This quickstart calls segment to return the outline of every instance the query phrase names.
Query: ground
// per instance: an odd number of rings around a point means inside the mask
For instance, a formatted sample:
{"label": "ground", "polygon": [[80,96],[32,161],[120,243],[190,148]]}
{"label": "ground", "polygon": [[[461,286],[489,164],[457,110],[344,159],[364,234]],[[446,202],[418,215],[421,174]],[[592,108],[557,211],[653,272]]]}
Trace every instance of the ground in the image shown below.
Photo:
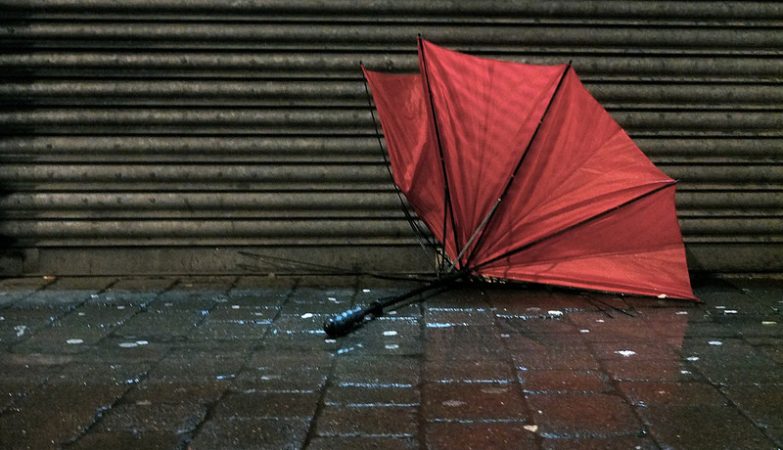
{"label": "ground", "polygon": [[626,297],[527,286],[464,286],[370,322],[350,336],[331,341],[320,328],[327,315],[417,286],[413,283],[352,277],[299,277],[127,278],[25,278],[0,281],[0,448],[143,449],[269,449],[460,448],[566,449],[581,448],[655,449],[780,448],[783,438],[783,281],[759,278],[706,278],[693,282],[703,304],[657,299]]}

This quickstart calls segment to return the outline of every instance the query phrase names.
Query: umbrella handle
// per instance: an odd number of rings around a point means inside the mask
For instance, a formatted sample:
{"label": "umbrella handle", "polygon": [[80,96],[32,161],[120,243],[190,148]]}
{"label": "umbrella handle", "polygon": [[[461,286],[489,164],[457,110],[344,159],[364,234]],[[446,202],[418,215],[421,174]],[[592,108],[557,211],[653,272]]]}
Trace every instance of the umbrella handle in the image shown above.
{"label": "umbrella handle", "polygon": [[458,280],[467,278],[471,275],[467,272],[456,272],[450,274],[443,278],[431,282],[401,295],[380,299],[372,303],[366,307],[357,306],[327,319],[323,325],[324,330],[329,337],[333,338],[343,336],[349,333],[363,323],[366,317],[371,315],[376,317],[383,314],[384,309],[402,301],[415,296],[434,289],[449,285]]}
{"label": "umbrella handle", "polygon": [[332,338],[343,336],[349,333],[360,325],[369,314],[378,315],[382,314],[382,306],[379,302],[375,302],[367,307],[357,306],[327,319],[324,323],[323,328],[327,335]]}

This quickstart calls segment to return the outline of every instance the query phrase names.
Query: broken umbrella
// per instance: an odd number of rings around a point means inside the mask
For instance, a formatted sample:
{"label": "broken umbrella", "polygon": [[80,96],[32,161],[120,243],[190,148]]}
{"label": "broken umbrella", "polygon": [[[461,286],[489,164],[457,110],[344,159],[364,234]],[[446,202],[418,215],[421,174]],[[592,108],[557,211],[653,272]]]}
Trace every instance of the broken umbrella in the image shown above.
{"label": "broken umbrella", "polygon": [[345,334],[368,317],[380,315],[384,308],[427,291],[469,278],[520,281],[629,294],[695,300],[689,281],[684,248],[675,208],[675,181],[656,168],[583,85],[571,65],[532,65],[476,57],[443,48],[418,38],[419,74],[385,73],[362,69],[377,109],[387,147],[393,181],[428,232],[406,210],[406,215],[421,240],[433,240],[444,266],[435,281],[402,295],[348,310],[327,320],[323,327],[330,336]]}

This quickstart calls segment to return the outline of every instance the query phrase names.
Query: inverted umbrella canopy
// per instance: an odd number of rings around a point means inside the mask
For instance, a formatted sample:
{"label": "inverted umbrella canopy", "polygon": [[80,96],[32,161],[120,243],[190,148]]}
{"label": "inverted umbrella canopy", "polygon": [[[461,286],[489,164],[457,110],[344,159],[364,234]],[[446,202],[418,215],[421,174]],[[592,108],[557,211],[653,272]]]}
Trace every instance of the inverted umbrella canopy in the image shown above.
{"label": "inverted umbrella canopy", "polygon": [[696,300],[690,285],[682,239],[674,205],[675,181],[657,169],[581,83],[572,66],[523,64],[476,57],[446,49],[419,38],[419,74],[387,74],[362,68],[377,108],[387,146],[394,182],[443,249],[455,270],[478,276],[633,294]]}

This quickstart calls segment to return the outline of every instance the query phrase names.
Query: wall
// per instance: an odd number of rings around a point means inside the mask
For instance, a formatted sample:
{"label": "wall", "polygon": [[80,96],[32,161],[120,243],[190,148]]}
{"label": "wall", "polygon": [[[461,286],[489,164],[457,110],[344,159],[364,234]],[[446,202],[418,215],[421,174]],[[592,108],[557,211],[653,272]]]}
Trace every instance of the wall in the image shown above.
{"label": "wall", "polygon": [[645,151],[669,175],[679,180],[678,208],[692,268],[716,271],[783,271],[783,58],[783,6],[771,2],[636,2],[330,1],[215,1],[3,0],[0,36],[0,240],[4,247],[0,267],[5,274],[228,273],[307,270],[305,266],[260,259],[247,252],[352,268],[387,270],[427,270],[430,265],[401,214],[376,142],[358,67],[360,59],[371,69],[414,71],[417,32],[438,44],[479,55],[533,63],[572,63],[588,87]]}

